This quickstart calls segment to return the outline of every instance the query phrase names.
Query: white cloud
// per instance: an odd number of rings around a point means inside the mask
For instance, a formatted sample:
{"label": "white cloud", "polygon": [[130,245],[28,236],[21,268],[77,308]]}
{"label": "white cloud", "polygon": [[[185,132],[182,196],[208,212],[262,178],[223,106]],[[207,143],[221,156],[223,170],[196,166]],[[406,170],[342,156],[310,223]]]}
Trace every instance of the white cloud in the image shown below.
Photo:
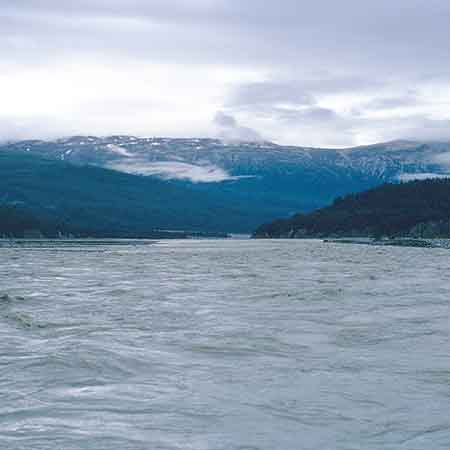
{"label": "white cloud", "polygon": [[106,147],[106,149],[115,154],[126,157],[131,157],[134,155],[126,149],[115,144],[107,144]]}
{"label": "white cloud", "polygon": [[[74,2],[63,0],[15,0],[4,4],[0,18],[0,139],[58,136],[72,134],[121,134],[187,136],[227,135],[232,139],[257,139],[260,134],[277,143],[335,147],[408,137],[428,139],[449,139],[450,63],[448,56],[450,2],[446,0],[409,0],[366,2],[358,0],[320,0],[313,2],[302,0],[265,1],[263,7],[260,0],[174,0],[169,2],[161,0],[81,0]],[[218,110],[235,119],[235,125],[227,126],[211,120]]]}
{"label": "white cloud", "polygon": [[26,138],[32,136],[47,138],[73,134],[107,135],[112,134],[161,135],[179,137],[212,135],[211,119],[223,102],[223,86],[236,77],[246,78],[250,75],[244,71],[230,72],[227,68],[204,66],[188,66],[184,67],[160,65],[149,63],[126,62],[118,67],[115,63],[103,64],[85,60],[77,64],[64,63],[57,65],[50,64],[24,71],[0,72],[0,95],[2,102],[0,113],[0,133],[5,132],[1,137]]}
{"label": "white cloud", "polygon": [[443,166],[445,166],[449,167],[450,165],[450,153],[448,152],[443,152],[445,153],[441,153],[435,156],[433,162],[434,162]]}
{"label": "white cloud", "polygon": [[136,160],[127,160],[119,162],[111,163],[107,166],[112,169],[132,174],[149,175],[153,175],[158,176],[164,179],[169,179],[188,180],[195,183],[204,183],[219,182],[238,179],[240,177],[233,177],[224,170],[218,167],[210,165],[204,166],[200,166],[179,162],[151,162]]}
{"label": "white cloud", "polygon": [[438,178],[450,178],[450,174],[427,173],[403,173],[398,175],[398,179],[405,182],[417,180],[433,179]]}
{"label": "white cloud", "polygon": [[214,124],[218,127],[219,131],[219,137],[225,141],[238,142],[258,142],[263,141],[262,136],[255,130],[248,127],[243,126],[239,125],[235,117],[220,111],[215,114],[214,120]]}

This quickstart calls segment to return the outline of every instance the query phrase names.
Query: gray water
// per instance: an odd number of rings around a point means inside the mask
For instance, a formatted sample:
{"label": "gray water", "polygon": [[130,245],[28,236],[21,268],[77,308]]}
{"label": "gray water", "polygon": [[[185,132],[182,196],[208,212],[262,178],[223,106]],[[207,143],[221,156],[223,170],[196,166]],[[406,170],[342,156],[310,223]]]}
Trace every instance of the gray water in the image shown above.
{"label": "gray water", "polygon": [[153,245],[41,246],[0,249],[0,448],[33,450],[110,449],[242,449],[300,449],[429,450],[450,448],[450,254],[448,250],[327,244],[316,241],[217,241],[164,241]]}

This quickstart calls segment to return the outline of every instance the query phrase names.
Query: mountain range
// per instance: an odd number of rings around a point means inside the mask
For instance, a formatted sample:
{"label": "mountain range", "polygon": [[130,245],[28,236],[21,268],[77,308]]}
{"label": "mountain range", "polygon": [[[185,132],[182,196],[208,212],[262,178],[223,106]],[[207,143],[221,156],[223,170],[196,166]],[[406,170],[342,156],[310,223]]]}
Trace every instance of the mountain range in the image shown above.
{"label": "mountain range", "polygon": [[140,236],[156,230],[186,230],[200,232],[228,232],[249,233],[259,225],[279,217],[288,217],[298,212],[308,212],[332,203],[335,198],[354,192],[360,192],[384,183],[450,176],[450,143],[401,141],[344,149],[324,149],[304,147],[282,146],[268,142],[229,142],[213,139],[140,138],[132,136],[75,136],[51,141],[32,140],[0,144],[0,207],[16,207],[70,232],[91,235]]}

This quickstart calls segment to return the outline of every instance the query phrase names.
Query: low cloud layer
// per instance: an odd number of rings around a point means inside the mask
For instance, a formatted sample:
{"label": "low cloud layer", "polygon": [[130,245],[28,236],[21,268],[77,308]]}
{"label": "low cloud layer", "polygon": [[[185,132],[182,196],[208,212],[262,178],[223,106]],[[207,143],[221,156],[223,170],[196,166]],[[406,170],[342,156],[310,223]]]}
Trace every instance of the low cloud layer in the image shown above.
{"label": "low cloud layer", "polygon": [[154,175],[167,180],[186,180],[195,183],[214,183],[238,179],[229,174],[224,170],[218,167],[209,165],[207,166],[201,166],[180,162],[152,162],[142,161],[138,159],[134,159],[127,161],[122,161],[114,163],[110,163],[108,167],[114,170],[132,174],[145,175]]}
{"label": "low cloud layer", "polygon": [[417,180],[435,179],[439,179],[450,178],[450,174],[427,173],[426,173],[403,173],[398,176],[399,181],[407,182]]}
{"label": "low cloud layer", "polygon": [[[229,135],[231,139],[268,139],[279,143],[315,146],[345,146],[399,138],[450,140],[450,62],[448,46],[450,39],[450,3],[446,0],[409,0],[366,2],[354,0],[283,1],[183,0],[81,0],[74,2],[63,0],[16,0],[2,6],[0,18],[0,140],[38,137],[52,137],[81,133],[102,135],[116,133],[176,136],[214,136]],[[222,121],[218,113],[231,117],[235,122]]]}

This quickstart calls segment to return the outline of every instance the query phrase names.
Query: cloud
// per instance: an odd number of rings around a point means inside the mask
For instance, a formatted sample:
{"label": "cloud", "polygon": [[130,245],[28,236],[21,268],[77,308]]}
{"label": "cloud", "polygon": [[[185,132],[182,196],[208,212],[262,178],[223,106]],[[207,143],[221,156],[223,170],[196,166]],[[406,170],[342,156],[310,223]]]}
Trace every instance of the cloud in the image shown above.
{"label": "cloud", "polygon": [[219,129],[219,137],[226,141],[258,142],[263,141],[263,139],[260,134],[256,131],[250,128],[239,125],[234,117],[223,112],[219,110],[216,114],[214,118],[214,123]]}
{"label": "cloud", "polygon": [[388,97],[376,98],[364,105],[364,109],[369,110],[391,110],[400,108],[411,107],[418,105],[418,99],[413,93],[402,96],[392,97]]}
{"label": "cloud", "polygon": [[[367,4],[356,0],[319,0],[315,2],[284,0],[282,4],[274,0],[266,0],[262,8],[259,0],[192,0],[188,2],[179,0],[164,1],[160,0],[81,0],[76,2],[49,0],[16,0],[2,7],[2,22],[6,25],[15,20],[14,32],[7,28],[5,34],[17,37],[27,35],[23,25],[28,24],[29,36],[41,49],[53,45],[55,50],[77,45],[75,32],[81,29],[89,34],[78,34],[79,46],[96,52],[112,54],[126,50],[133,54],[146,50],[149,58],[156,57],[191,61],[204,55],[203,59],[239,63],[270,65],[280,62],[284,65],[322,70],[327,67],[355,68],[364,63],[367,70],[379,69],[405,72],[413,67],[417,71],[417,57],[421,58],[421,65],[431,71],[436,67],[448,66],[442,56],[447,54],[449,5],[446,0],[432,0],[432,5],[419,0],[399,0],[394,4],[387,0],[381,0]],[[56,41],[46,40],[56,31]],[[141,40],[143,36],[151,37],[151,40]],[[174,39],[161,39],[170,35]],[[109,41],[102,40],[107,36]]]}
{"label": "cloud", "polygon": [[439,154],[434,157],[433,162],[446,167],[450,167],[450,153],[448,152],[444,152]]}
{"label": "cloud", "polygon": [[402,134],[404,138],[414,140],[434,141],[441,142],[450,141],[450,120],[444,119],[435,119],[419,115],[410,117],[406,120],[401,121],[403,126],[402,128]]}
{"label": "cloud", "polygon": [[311,94],[305,91],[299,83],[295,82],[275,82],[267,82],[247,83],[239,85],[232,91],[227,101],[226,106],[232,108],[247,108],[264,107],[268,105],[286,104],[293,105],[310,105],[315,102]]}
{"label": "cloud", "polygon": [[281,120],[288,122],[289,124],[308,125],[315,125],[319,124],[323,125],[333,123],[343,125],[344,120],[332,109],[315,106],[304,108],[299,110],[295,109],[278,109],[276,112]]}
{"label": "cloud", "polygon": [[401,181],[405,182],[417,180],[435,179],[437,178],[441,179],[446,178],[450,178],[450,174],[427,173],[401,173],[403,174],[399,174],[397,178]]}
{"label": "cloud", "polygon": [[[409,0],[366,2],[358,0],[276,1],[240,0],[78,0],[14,0],[3,5],[0,17],[0,94],[2,101],[0,128],[3,138],[58,136],[74,132],[92,134],[128,133],[145,135],[212,136],[220,129],[238,139],[254,139],[260,134],[253,130],[264,130],[264,137],[285,144],[340,146],[354,142],[360,144],[396,137],[418,136],[446,138],[445,122],[449,120],[448,105],[450,101],[450,61],[448,55],[450,4],[447,0]],[[234,126],[210,122],[215,111],[223,111],[238,122]]]}
{"label": "cloud", "polygon": [[111,152],[114,154],[126,157],[131,157],[134,155],[126,149],[115,144],[107,144],[105,148],[106,148],[106,150]]}
{"label": "cloud", "polygon": [[179,162],[149,162],[136,159],[110,163],[108,166],[111,169],[132,174],[147,175],[154,175],[164,179],[187,180],[196,183],[202,183],[221,182],[229,180],[235,180],[240,177],[233,177],[224,170],[216,166],[209,165],[207,166],[200,166]]}
{"label": "cloud", "polygon": [[[450,95],[437,85],[425,87],[421,90],[413,90],[406,86],[395,87],[377,82],[365,83],[360,79],[358,83],[352,78],[338,77],[335,81],[327,77],[323,85],[317,80],[313,82],[307,80],[295,82],[295,89],[292,81],[262,82],[253,85],[246,83],[242,87],[231,90],[226,104],[230,114],[237,114],[253,128],[264,129],[268,139],[285,144],[294,143],[307,146],[344,147],[401,139],[407,139],[429,141],[441,141],[450,140],[450,120],[438,117],[448,115],[446,102],[438,102],[428,94],[427,90],[444,99]],[[359,90],[352,90],[352,81]],[[289,92],[293,93],[290,101]]]}
{"label": "cloud", "polygon": [[236,119],[233,116],[225,114],[225,113],[221,111],[217,112],[214,118],[214,123],[220,127],[225,128],[234,128],[238,127]]}

